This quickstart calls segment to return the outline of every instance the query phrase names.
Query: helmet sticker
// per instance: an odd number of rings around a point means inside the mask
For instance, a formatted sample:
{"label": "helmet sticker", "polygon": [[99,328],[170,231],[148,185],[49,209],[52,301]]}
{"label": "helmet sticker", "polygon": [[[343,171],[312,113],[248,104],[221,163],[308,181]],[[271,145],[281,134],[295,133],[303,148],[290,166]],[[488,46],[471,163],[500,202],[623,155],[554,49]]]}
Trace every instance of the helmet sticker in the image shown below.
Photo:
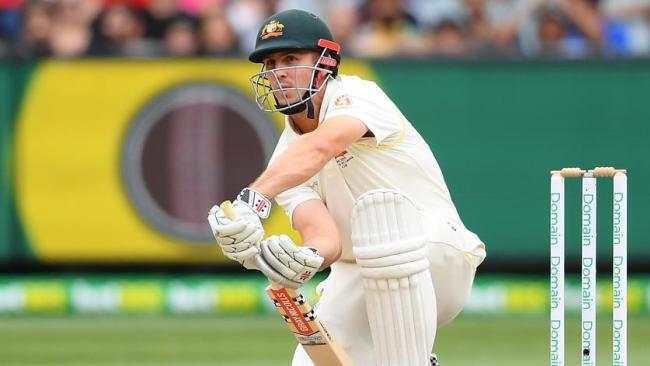
{"label": "helmet sticker", "polygon": [[324,65],[327,66],[334,67],[337,65],[337,61],[333,58],[328,56],[321,56],[319,60],[319,63]]}
{"label": "helmet sticker", "polygon": [[272,37],[277,37],[282,36],[283,32],[284,25],[276,20],[271,20],[267,25],[263,27],[260,37],[263,40],[265,40]]}

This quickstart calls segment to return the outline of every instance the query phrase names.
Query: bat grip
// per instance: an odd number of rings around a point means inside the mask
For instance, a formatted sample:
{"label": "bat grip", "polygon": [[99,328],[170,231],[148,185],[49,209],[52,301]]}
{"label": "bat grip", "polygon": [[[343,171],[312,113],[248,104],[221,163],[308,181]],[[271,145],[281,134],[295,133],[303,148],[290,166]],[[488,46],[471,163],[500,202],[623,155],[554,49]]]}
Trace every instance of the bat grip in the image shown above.
{"label": "bat grip", "polygon": [[228,199],[220,204],[220,206],[224,213],[229,219],[234,220],[237,218],[237,214],[235,209],[234,208],[232,203]]}

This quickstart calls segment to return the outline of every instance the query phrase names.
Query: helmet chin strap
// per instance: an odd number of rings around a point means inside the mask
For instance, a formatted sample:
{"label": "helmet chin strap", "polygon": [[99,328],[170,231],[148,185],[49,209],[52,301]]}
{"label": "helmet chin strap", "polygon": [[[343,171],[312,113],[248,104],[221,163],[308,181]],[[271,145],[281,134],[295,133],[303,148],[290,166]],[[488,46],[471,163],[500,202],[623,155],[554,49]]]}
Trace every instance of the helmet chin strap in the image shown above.
{"label": "helmet chin strap", "polygon": [[[291,115],[295,114],[300,113],[306,109],[307,109],[307,118],[314,119],[314,113],[315,109],[310,97],[308,98],[309,91],[305,91],[305,92],[301,98],[301,103],[289,108],[279,111],[286,115]],[[286,107],[276,102],[276,108],[280,109]]]}

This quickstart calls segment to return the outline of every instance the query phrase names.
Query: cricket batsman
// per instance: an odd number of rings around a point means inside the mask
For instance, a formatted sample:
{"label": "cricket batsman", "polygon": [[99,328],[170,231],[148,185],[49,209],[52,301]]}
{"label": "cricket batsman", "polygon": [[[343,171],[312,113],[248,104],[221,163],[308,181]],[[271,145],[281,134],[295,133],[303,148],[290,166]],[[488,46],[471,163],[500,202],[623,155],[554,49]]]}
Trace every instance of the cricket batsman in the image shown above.
{"label": "cricket batsman", "polygon": [[[272,15],[262,24],[249,60],[262,65],[260,71],[251,78],[258,105],[265,111],[285,113],[285,127],[267,169],[233,201],[238,218],[231,221],[217,204],[212,208],[208,217],[214,236],[226,256],[243,264],[246,268],[259,270],[271,280],[290,288],[298,288],[320,271],[330,266],[331,274],[317,287],[321,294],[316,313],[358,366],[429,366],[437,328],[453,319],[468,300],[476,269],[485,257],[485,247],[479,237],[467,229],[459,217],[438,164],[428,145],[386,94],[373,82],[354,76],[339,75],[340,49],[326,24],[314,14],[299,10],[289,10]],[[304,240],[300,247],[285,235],[264,237],[263,220],[269,216],[273,200],[283,208]],[[313,365],[300,345],[295,351],[292,366]]]}

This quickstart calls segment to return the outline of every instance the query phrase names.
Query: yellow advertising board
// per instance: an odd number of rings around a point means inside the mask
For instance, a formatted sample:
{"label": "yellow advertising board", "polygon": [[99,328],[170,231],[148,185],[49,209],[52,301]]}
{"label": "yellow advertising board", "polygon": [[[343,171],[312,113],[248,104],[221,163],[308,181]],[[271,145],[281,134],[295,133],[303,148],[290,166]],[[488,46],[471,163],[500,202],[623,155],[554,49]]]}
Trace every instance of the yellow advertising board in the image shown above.
{"label": "yellow advertising board", "polygon": [[[177,234],[162,221],[146,217],[147,209],[138,208],[141,193],[125,176],[132,161],[137,167],[143,157],[131,154],[126,148],[131,134],[144,111],[155,111],[158,106],[169,107],[161,97],[183,85],[212,85],[243,97],[255,107],[248,78],[258,70],[258,66],[242,60],[206,60],[104,60],[46,61],[38,67],[23,98],[16,128],[15,153],[16,204],[22,224],[34,253],[40,261],[53,263],[68,262],[98,263],[105,262],[145,262],[178,263],[223,261],[222,255],[209,237]],[[265,224],[267,234],[291,232],[285,213],[276,207],[271,217]],[[275,140],[284,124],[282,115],[250,117],[273,131],[271,138]],[[366,77],[372,77],[366,65],[352,63],[346,69]],[[238,158],[216,151],[215,162]],[[164,144],[162,153],[154,151],[149,158],[154,166],[158,155],[165,155]],[[212,174],[224,176],[231,172],[216,169]],[[184,163],[180,157],[173,157],[181,169]],[[269,159],[269,148],[264,148],[264,158]],[[167,179],[160,173],[155,180]],[[241,181],[241,188],[250,182]],[[208,207],[216,202],[204,202]],[[237,141],[228,141],[236,147]],[[201,218],[208,214],[200,211]]]}

